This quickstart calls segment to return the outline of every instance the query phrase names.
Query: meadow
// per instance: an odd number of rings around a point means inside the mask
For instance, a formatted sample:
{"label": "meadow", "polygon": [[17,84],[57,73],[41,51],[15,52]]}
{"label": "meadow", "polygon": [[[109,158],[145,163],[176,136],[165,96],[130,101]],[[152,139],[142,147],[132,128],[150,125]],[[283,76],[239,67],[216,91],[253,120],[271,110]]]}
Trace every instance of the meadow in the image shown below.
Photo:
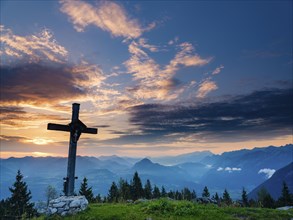
{"label": "meadow", "polygon": [[166,220],[218,220],[284,220],[289,220],[293,219],[293,210],[284,211],[273,209],[260,208],[228,207],[218,207],[217,205],[207,204],[208,205],[198,204],[187,201],[177,201],[165,199],[158,199],[160,200],[155,200],[131,204],[123,203],[96,203],[90,204],[86,210],[76,215],[64,217],[56,216],[47,217],[43,216],[35,218],[39,220],[50,219],[73,219],[78,220],[80,219],[95,220],[93,219],[102,220]]}

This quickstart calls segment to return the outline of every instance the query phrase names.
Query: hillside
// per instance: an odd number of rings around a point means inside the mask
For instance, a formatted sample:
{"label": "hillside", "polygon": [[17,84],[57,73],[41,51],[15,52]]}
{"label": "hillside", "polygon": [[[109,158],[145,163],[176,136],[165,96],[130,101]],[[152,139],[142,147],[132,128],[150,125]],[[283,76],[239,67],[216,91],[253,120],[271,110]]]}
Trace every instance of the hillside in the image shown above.
{"label": "hillside", "polygon": [[[94,219],[107,220],[111,219],[120,220],[127,220],[131,219],[136,220],[150,219],[157,220],[168,220],[172,219],[189,220],[213,220],[217,219],[226,220],[238,220],[249,219],[266,220],[270,219],[279,220],[286,220],[291,218],[293,214],[293,210],[285,211],[281,211],[272,209],[256,208],[224,207],[220,207],[212,205],[202,205],[184,201],[172,201],[164,199],[157,200],[133,204],[124,204],[120,203],[114,204],[90,204],[88,209],[81,213],[71,217],[66,217],[63,219]],[[45,219],[45,217],[41,217],[37,219]],[[52,219],[54,219],[53,215]]]}
{"label": "hillside", "polygon": [[258,191],[262,188],[265,188],[271,195],[275,200],[279,198],[281,196],[281,192],[283,185],[283,181],[285,181],[289,189],[290,193],[293,193],[293,162],[286,166],[276,171],[272,176],[272,177],[267,180],[261,184],[249,193],[248,196],[250,198],[256,199]]}

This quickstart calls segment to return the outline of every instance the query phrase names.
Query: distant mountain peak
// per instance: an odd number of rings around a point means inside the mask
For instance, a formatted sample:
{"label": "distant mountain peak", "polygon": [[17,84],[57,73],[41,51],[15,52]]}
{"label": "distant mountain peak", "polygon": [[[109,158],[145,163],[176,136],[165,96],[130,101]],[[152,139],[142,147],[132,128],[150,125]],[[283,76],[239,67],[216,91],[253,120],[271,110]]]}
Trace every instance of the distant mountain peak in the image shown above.
{"label": "distant mountain peak", "polygon": [[137,162],[136,164],[145,164],[143,165],[148,164],[155,164],[148,158],[143,158],[143,159]]}

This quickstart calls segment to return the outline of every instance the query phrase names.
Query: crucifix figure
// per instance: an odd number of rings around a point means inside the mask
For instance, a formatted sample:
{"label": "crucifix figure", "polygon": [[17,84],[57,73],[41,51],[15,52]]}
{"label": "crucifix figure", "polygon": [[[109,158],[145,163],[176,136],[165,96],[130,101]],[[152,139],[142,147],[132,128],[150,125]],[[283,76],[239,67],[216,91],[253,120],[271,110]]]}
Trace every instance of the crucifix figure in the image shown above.
{"label": "crucifix figure", "polygon": [[82,133],[97,134],[97,129],[95,128],[89,128],[79,120],[79,108],[80,104],[76,103],[72,104],[72,118],[71,123],[67,124],[69,125],[64,125],[49,123],[47,129],[50,130],[54,130],[70,132],[69,151],[68,155],[67,176],[65,179],[65,195],[68,196],[73,196],[74,194],[75,169],[76,157],[77,142],[81,134]]}

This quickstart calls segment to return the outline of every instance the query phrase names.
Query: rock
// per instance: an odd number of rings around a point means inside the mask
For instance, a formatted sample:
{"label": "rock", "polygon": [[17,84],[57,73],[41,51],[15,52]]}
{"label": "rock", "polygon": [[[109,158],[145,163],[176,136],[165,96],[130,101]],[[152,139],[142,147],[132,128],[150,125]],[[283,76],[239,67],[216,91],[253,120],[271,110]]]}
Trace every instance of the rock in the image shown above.
{"label": "rock", "polygon": [[293,206],[283,206],[285,207],[280,207],[276,209],[278,210],[286,210],[293,209]]}
{"label": "rock", "polygon": [[57,208],[61,208],[65,206],[66,204],[66,202],[60,202],[58,203],[54,203],[53,202],[52,207]]}
{"label": "rock", "polygon": [[52,215],[56,213],[57,213],[58,210],[55,208],[49,208],[50,214]]}
{"label": "rock", "polygon": [[66,216],[68,212],[67,211],[63,211],[61,214],[62,217]]}
{"label": "rock", "polygon": [[88,205],[88,203],[87,199],[83,196],[62,196],[58,198],[50,201],[47,210],[47,215],[51,215],[56,214],[63,216],[75,214],[86,209]]}
{"label": "rock", "polygon": [[82,203],[78,200],[74,200],[70,203],[69,207],[72,208],[79,207],[81,204]]}

